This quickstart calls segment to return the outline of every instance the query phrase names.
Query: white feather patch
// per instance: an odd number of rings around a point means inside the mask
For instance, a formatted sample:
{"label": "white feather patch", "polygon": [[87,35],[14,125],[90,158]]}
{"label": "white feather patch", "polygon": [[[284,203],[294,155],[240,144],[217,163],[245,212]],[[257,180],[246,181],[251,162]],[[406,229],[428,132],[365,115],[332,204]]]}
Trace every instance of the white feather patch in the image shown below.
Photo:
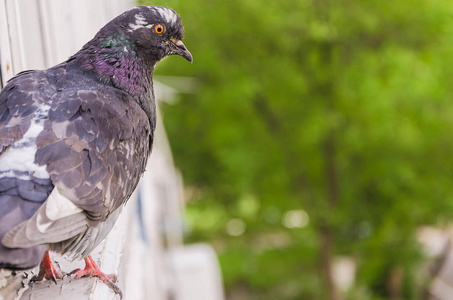
{"label": "white feather patch", "polygon": [[46,204],[45,211],[45,215],[49,220],[45,220],[39,213],[37,216],[37,222],[36,226],[38,230],[42,233],[46,232],[46,231],[55,220],[61,219],[68,216],[77,214],[83,210],[77,206],[70,200],[65,197],[59,192],[57,187],[55,187],[47,199]]}
{"label": "white feather patch", "polygon": [[44,233],[48,230],[48,228],[52,225],[53,221],[45,220],[41,214],[37,214],[36,223],[36,228],[37,228],[39,232]]}
{"label": "white feather patch", "polygon": [[148,22],[147,22],[145,17],[144,16],[140,14],[136,14],[135,17],[136,21],[134,22],[138,25],[142,25],[143,26],[148,25]]}
{"label": "white feather patch", "polygon": [[74,204],[72,201],[68,199],[59,192],[58,188],[54,188],[48,198],[46,202],[46,215],[49,219],[54,220],[60,219],[77,213],[82,211],[82,209]]}
{"label": "white feather patch", "polygon": [[130,29],[127,31],[131,32],[138,29],[143,28],[151,28],[155,25],[153,24],[148,24],[145,17],[143,15],[139,14],[135,14],[135,23],[130,23],[129,26]]}
{"label": "white feather patch", "polygon": [[5,151],[0,157],[0,178],[7,177],[14,177],[14,170],[29,175],[24,175],[16,176],[22,179],[30,179],[30,176],[43,179],[49,178],[49,174],[46,170],[46,166],[40,166],[34,163],[36,151],[37,151],[36,142],[36,138],[42,131],[44,127],[44,119],[50,108],[50,104],[44,104],[35,112],[34,117],[31,121],[30,127],[21,139],[13,143],[10,148]]}
{"label": "white feather patch", "polygon": [[168,8],[162,7],[156,7],[155,9],[166,22],[172,24],[172,25],[176,23],[177,19],[177,14],[172,10]]}

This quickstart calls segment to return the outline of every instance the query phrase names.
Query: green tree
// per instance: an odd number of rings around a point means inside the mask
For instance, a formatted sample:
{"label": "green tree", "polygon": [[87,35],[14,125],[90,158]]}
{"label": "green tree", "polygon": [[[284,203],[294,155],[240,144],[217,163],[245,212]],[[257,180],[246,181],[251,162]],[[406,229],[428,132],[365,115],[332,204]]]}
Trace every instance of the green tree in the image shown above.
{"label": "green tree", "polygon": [[[177,104],[164,107],[165,121],[177,165],[182,170],[186,184],[195,192],[187,211],[193,227],[191,240],[209,239],[218,249],[228,290],[233,299],[340,299],[340,294],[333,281],[332,264],[337,255],[353,256],[358,262],[357,290],[375,299],[415,299],[420,288],[412,275],[422,257],[414,238],[415,231],[420,225],[447,222],[452,216],[453,174],[451,127],[453,116],[451,88],[453,9],[448,1],[415,0],[400,2],[376,0],[273,1],[265,4],[257,0],[206,1],[169,1],[156,3],[172,7],[181,14],[187,31],[185,43],[194,55],[194,65],[173,64],[170,58],[155,71],[162,74],[179,72],[198,80],[197,93],[183,95]],[[308,211],[309,225],[303,228],[287,229],[280,221],[288,210]],[[246,224],[245,234],[238,236],[228,236],[223,229],[231,218],[237,218]],[[364,299],[358,292],[350,298]]]}

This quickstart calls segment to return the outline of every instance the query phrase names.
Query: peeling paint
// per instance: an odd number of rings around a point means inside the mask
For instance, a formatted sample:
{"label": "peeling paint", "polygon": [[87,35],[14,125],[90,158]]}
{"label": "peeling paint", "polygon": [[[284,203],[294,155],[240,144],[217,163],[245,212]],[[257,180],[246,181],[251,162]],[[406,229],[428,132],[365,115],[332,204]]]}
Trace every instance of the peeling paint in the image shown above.
{"label": "peeling paint", "polygon": [[18,271],[18,272],[2,269],[0,269],[0,300],[17,300],[21,299],[25,291],[29,289],[29,278],[28,271]]}

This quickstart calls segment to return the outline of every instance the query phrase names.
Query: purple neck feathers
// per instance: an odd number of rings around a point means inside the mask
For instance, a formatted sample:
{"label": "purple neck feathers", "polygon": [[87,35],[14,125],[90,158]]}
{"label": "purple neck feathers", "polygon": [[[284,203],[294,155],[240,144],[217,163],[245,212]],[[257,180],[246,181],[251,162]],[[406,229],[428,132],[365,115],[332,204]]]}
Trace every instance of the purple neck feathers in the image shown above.
{"label": "purple neck feathers", "polygon": [[84,72],[94,75],[100,81],[104,83],[109,84],[126,92],[132,96],[146,113],[149,119],[151,127],[154,131],[156,120],[156,110],[154,96],[152,77],[154,65],[148,63],[136,53],[135,46],[129,43],[125,38],[116,36],[98,40],[93,40],[88,43],[75,55],[68,60],[68,64],[80,69]]}
{"label": "purple neck feathers", "polygon": [[148,65],[143,59],[138,56],[134,49],[134,47],[125,40],[117,37],[111,37],[97,43],[89,43],[75,56],[76,64],[86,71],[91,71],[105,83],[110,83],[114,86],[123,90],[135,97],[141,97],[152,92],[152,78],[153,66]]}

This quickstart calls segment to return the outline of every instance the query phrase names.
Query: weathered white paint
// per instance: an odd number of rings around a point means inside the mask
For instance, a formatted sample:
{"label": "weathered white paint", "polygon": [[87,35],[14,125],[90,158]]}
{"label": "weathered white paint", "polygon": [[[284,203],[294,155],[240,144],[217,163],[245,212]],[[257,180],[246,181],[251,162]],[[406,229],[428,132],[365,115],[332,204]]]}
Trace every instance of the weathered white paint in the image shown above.
{"label": "weathered white paint", "polygon": [[176,291],[175,298],[179,300],[219,300],[223,299],[223,286],[221,285],[220,270],[216,262],[217,258],[215,253],[211,247],[205,244],[194,244],[194,245],[179,247],[173,247],[167,254],[173,268],[174,274],[174,283],[179,287]]}
{"label": "weathered white paint", "polygon": [[4,86],[7,80],[13,76],[12,62],[11,49],[9,29],[7,17],[6,5],[5,0],[0,0],[0,72],[1,78],[0,87]]}

